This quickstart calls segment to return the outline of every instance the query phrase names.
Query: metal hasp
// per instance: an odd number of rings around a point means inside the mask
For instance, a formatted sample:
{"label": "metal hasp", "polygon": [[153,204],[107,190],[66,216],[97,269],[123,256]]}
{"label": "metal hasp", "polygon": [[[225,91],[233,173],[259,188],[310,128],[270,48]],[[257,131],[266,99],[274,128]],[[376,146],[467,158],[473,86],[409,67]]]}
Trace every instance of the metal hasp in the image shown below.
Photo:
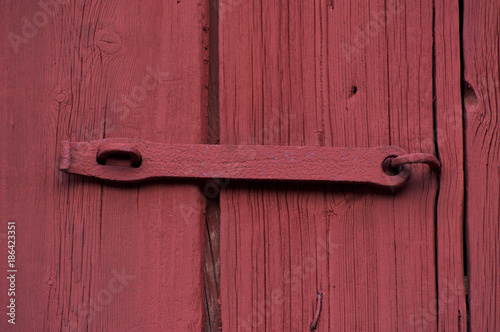
{"label": "metal hasp", "polygon": [[[63,142],[62,147],[60,167],[62,171],[111,181],[126,182],[138,182],[151,179],[163,178],[198,179],[211,179],[218,178],[242,180],[289,181],[360,183],[386,187],[400,187],[407,181],[410,175],[409,166],[404,166],[405,162],[416,162],[399,147],[343,148],[300,146],[296,147],[257,145],[236,145],[164,144],[135,139],[106,139],[90,142]],[[105,165],[108,158],[125,156],[130,159],[130,166]],[[439,165],[439,161],[431,154],[416,154],[422,159],[430,160],[429,165]],[[391,164],[396,159],[396,164]]]}

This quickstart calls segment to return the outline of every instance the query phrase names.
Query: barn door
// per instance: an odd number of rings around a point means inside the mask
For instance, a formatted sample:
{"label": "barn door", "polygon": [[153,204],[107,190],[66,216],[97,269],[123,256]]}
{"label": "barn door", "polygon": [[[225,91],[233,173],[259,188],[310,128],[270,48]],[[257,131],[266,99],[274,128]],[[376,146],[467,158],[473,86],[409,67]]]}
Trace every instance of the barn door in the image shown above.
{"label": "barn door", "polygon": [[[206,114],[208,75],[207,53],[208,37],[208,1],[82,1],[44,0],[26,2],[4,1],[0,4],[1,30],[1,136],[2,153],[1,186],[2,234],[7,234],[7,222],[15,222],[16,234],[15,297],[7,296],[7,256],[2,256],[1,300],[4,312],[10,298],[15,298],[15,325],[8,322],[2,311],[1,331],[200,331],[203,324],[203,281],[204,197],[196,184],[179,182],[118,185],[62,173],[59,168],[61,141],[79,142],[118,137],[140,138],[163,143],[202,143],[206,138]],[[5,235],[1,240],[3,253],[8,253]],[[121,163],[130,161],[115,159],[107,162]]]}
{"label": "barn door", "polygon": [[[267,1],[219,0],[154,2],[45,0],[29,3],[6,1],[0,4],[1,126],[0,190],[2,218],[0,241],[6,252],[1,264],[7,278],[0,278],[0,291],[7,315],[0,322],[1,330],[26,331],[268,331],[498,331],[499,238],[498,170],[499,30],[498,1],[445,0]],[[407,165],[412,175],[402,188],[380,188],[363,184],[238,181],[219,179],[205,183],[192,180],[157,180],[136,184],[115,183],[66,173],[67,147],[87,147],[74,142],[116,142],[115,138],[170,144],[197,144],[372,148],[395,145],[410,153],[426,153],[438,157],[442,167],[438,173],[424,164]],[[125,153],[99,153],[92,162],[130,170],[142,160],[131,146]],[[177,159],[179,169],[193,166],[187,160]]]}
{"label": "barn door", "polygon": [[[413,165],[411,179],[403,189],[387,193],[371,187],[291,184],[231,184],[220,194],[221,244],[221,295],[223,327],[229,331],[305,331],[315,327],[320,331],[482,331],[499,329],[499,269],[499,214],[498,185],[500,181],[498,145],[499,55],[499,9],[497,1],[315,1],[242,1],[220,0],[219,19],[220,144],[261,144],[354,147],[399,146],[410,152],[425,152],[439,156],[442,166],[438,175],[421,165]],[[323,294],[320,317],[317,322],[318,292]]]}

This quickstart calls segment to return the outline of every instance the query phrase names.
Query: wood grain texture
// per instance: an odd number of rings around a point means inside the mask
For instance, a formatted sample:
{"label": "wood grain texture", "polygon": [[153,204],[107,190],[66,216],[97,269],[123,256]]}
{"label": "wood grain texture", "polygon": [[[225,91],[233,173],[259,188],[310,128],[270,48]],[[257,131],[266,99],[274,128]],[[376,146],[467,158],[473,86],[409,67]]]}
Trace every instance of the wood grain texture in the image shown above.
{"label": "wood grain texture", "polygon": [[[308,331],[316,309],[317,291],[325,296],[317,330],[374,331],[419,330],[432,331],[438,328],[438,297],[436,285],[435,218],[437,178],[426,166],[412,166],[412,177],[404,190],[388,192],[356,186],[233,184],[221,192],[221,294],[223,331]],[[224,0],[220,2],[220,125],[221,144],[261,144],[353,147],[400,146],[410,152],[434,153],[433,92],[433,1],[357,1],[343,2],[319,1],[303,2],[286,0],[254,2]]]}
{"label": "wood grain texture", "polygon": [[460,20],[459,3],[455,1],[440,0],[435,2],[434,25],[435,79],[434,87],[435,109],[436,141],[439,155],[442,165],[439,181],[439,192],[436,209],[437,287],[438,296],[437,301],[439,312],[433,312],[438,320],[438,331],[467,331],[467,311],[465,299],[464,274],[464,256],[463,239],[464,205],[463,130],[461,92],[460,37]]}
{"label": "wood grain texture", "polygon": [[464,0],[463,33],[464,87],[464,111],[466,126],[465,138],[467,178],[466,182],[467,194],[467,229],[470,323],[471,331],[496,331],[500,329],[500,169],[500,121],[499,117],[500,99],[500,67],[499,63],[500,51],[500,9],[498,1],[490,0],[474,1]]}
{"label": "wood grain texture", "polygon": [[[27,2],[3,1],[0,6],[1,120],[1,152],[11,160],[2,159],[0,202],[2,211],[1,234],[7,231],[7,220],[16,220],[18,227],[17,325],[11,330],[24,331],[200,331],[203,324],[203,278],[204,200],[198,186],[175,183],[121,186],[104,185],[99,181],[63,174],[58,170],[59,146],[62,140],[83,141],[113,137],[141,138],[164,143],[203,143],[206,138],[206,117],[208,66],[206,62],[208,34],[206,29],[208,2],[171,1],[167,2],[79,1],[62,1],[46,10],[36,1]],[[5,319],[1,319],[0,330],[11,328]],[[22,43],[17,43],[11,32],[23,37]],[[2,293],[6,288],[6,278],[1,278]],[[2,259],[1,268],[6,271],[6,260]]]}

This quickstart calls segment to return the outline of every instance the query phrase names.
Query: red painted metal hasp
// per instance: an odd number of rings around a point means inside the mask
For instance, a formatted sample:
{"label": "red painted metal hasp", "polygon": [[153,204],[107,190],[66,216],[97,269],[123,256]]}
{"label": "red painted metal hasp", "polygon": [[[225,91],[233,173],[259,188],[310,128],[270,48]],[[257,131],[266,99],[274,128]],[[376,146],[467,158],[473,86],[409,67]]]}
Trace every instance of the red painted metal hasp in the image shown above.
{"label": "red painted metal hasp", "polygon": [[[406,155],[405,151],[398,147],[352,148],[340,148],[301,146],[297,147],[256,145],[237,145],[164,144],[135,139],[107,139],[90,142],[63,142],[60,167],[64,172],[94,177],[106,180],[124,182],[137,182],[154,178],[211,179],[217,178],[249,180],[328,182],[361,183],[387,187],[399,187],[408,180],[410,173],[409,167],[402,165],[396,170],[390,162],[398,157]],[[106,165],[107,158],[124,157],[130,158],[130,165]],[[432,158],[438,163],[434,156],[427,155]]]}

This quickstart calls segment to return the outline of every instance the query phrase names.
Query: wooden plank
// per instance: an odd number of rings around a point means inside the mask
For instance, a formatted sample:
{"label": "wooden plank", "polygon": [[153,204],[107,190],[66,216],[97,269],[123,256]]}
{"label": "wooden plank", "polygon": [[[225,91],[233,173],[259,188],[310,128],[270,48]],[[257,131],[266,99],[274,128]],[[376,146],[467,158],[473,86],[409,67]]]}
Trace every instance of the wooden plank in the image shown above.
{"label": "wooden plank", "polygon": [[495,331],[500,329],[500,203],[499,199],[500,187],[500,137],[499,133],[500,67],[499,63],[500,51],[499,39],[500,23],[500,10],[498,1],[490,0],[475,1],[463,0],[463,32],[464,90],[464,112],[466,125],[465,137],[467,177],[466,185],[467,191],[467,206],[466,211],[467,223],[468,265],[470,323],[471,331]]}
{"label": "wooden plank", "polygon": [[438,331],[465,331],[467,327],[467,318],[466,297],[464,283],[463,218],[464,203],[463,132],[461,92],[460,41],[460,11],[458,2],[450,0],[435,1],[434,26],[435,80],[434,84],[436,139],[439,157],[442,164],[439,182],[439,192],[436,209],[437,287],[438,296],[437,303],[440,312],[427,310],[423,312],[423,317],[431,317],[438,321]]}
{"label": "wooden plank", "polygon": [[[141,138],[164,143],[201,143],[205,141],[208,68],[206,61],[208,33],[204,27],[207,21],[208,2],[174,2],[64,1],[25,2],[5,1],[0,5],[1,27],[1,76],[0,101],[1,109],[2,155],[9,156],[9,163],[2,156],[1,185],[2,233],[6,232],[7,220],[16,220],[18,227],[18,262],[16,331],[28,331],[42,329],[47,331],[118,330],[136,331],[153,330],[174,331],[201,330],[203,323],[203,279],[204,199],[197,186],[177,183],[159,183],[137,186],[114,186],[97,181],[62,174],[58,169],[59,147],[61,140],[82,141],[112,137]],[[11,327],[4,317],[0,324],[1,331]],[[6,278],[1,278],[2,292],[7,289]],[[1,268],[6,272],[6,260],[2,259]],[[51,2],[49,9],[42,4]]]}
{"label": "wooden plank", "polygon": [[[435,255],[435,212],[437,177],[424,166],[414,166],[410,182],[403,190],[391,193],[367,187],[310,185],[234,184],[221,192],[221,296],[223,329],[229,331],[308,330],[314,314],[318,290],[324,297],[318,331],[337,330],[436,330],[438,324]],[[247,2],[226,0],[220,2],[220,74],[221,144],[260,144],[365,147],[397,145],[411,152],[434,153],[433,102],[432,98],[433,66],[433,1],[354,1],[342,3],[327,1],[302,2],[285,0],[279,1]]]}

